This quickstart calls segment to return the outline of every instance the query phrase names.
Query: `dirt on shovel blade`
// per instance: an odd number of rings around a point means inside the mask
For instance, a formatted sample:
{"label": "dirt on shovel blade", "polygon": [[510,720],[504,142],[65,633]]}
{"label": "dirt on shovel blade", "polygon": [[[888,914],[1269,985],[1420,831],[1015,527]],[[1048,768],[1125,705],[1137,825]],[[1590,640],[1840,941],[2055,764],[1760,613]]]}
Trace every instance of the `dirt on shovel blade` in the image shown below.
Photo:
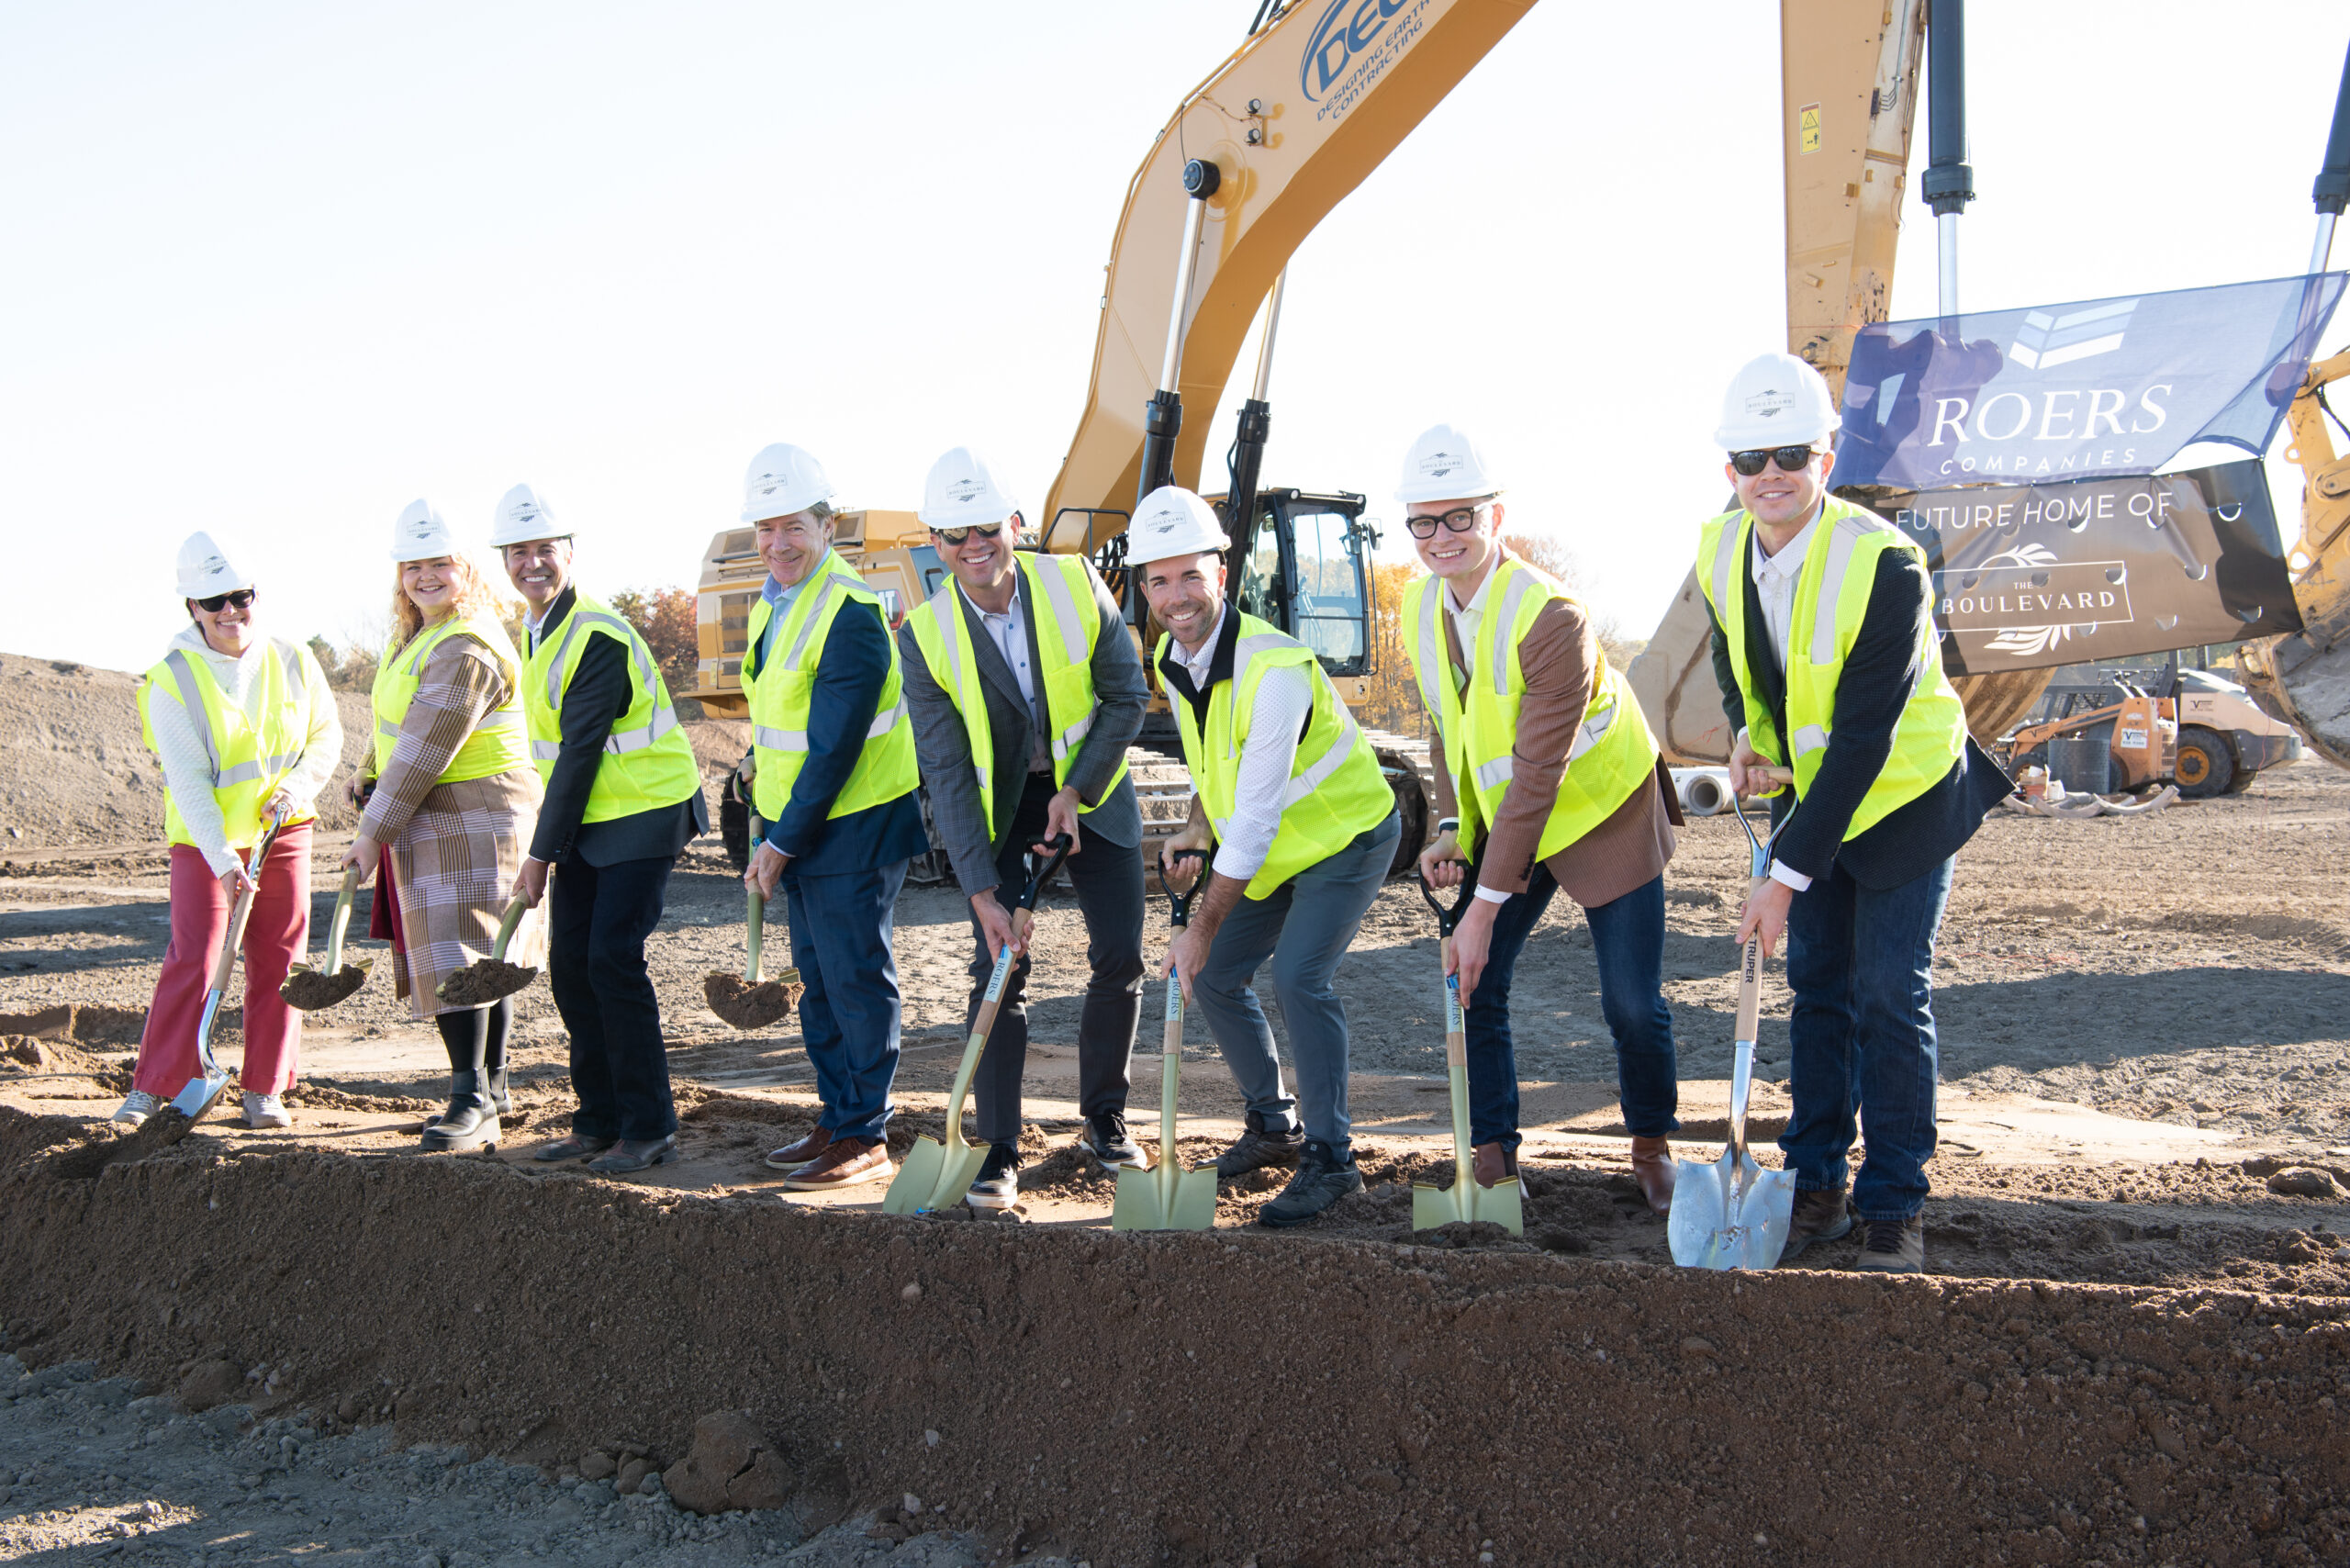
{"label": "dirt on shovel blade", "polygon": [[297,966],[280,988],[281,996],[289,1005],[299,1011],[321,1010],[340,1002],[357,991],[368,977],[366,968],[347,964],[332,976],[308,966]]}
{"label": "dirt on shovel blade", "polygon": [[484,958],[464,967],[451,974],[435,991],[439,1000],[452,1006],[469,1007],[487,1005],[524,990],[538,977],[538,969],[518,966],[502,959]]}
{"label": "dirt on shovel blade", "polygon": [[789,1016],[804,989],[792,970],[789,976],[751,985],[733,972],[713,972],[707,976],[703,986],[706,1003],[722,1020],[741,1030],[771,1026]]}

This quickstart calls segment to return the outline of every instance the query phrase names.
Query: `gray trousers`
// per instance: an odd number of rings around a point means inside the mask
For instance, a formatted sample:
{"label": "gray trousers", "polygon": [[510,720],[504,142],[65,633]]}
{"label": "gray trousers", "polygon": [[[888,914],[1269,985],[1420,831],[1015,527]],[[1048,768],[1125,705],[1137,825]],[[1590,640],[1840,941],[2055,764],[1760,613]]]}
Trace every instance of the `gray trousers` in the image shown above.
{"label": "gray trousers", "polygon": [[[1343,1150],[1351,1141],[1348,1105],[1348,1028],[1345,1007],[1334,986],[1335,969],[1387,877],[1400,834],[1400,818],[1392,811],[1386,820],[1259,900],[1242,899],[1218,929],[1203,970],[1193,980],[1192,1005],[1204,1018],[1253,1115],[1267,1130],[1293,1131],[1302,1123],[1307,1136]],[[1271,1031],[1251,981],[1268,957],[1299,1083],[1295,1098],[1285,1092]]]}
{"label": "gray trousers", "polygon": [[[1142,954],[1145,879],[1140,849],[1109,843],[1080,819],[1079,851],[1064,862],[1087,929],[1090,974],[1078,1029],[1079,1104],[1082,1116],[1124,1111],[1129,1086],[1129,1064],[1137,1029],[1145,967]],[[1024,990],[1031,961],[1024,956],[1015,960],[973,1084],[978,1137],[987,1143],[1017,1142],[1023,1123],[1022,1082],[1029,1037]],[[1009,911],[1027,882],[1023,854],[1044,832],[1046,806],[1054,792],[1050,777],[1032,775],[999,853],[997,899]],[[973,914],[974,955],[965,1030],[975,1022],[994,965]]]}

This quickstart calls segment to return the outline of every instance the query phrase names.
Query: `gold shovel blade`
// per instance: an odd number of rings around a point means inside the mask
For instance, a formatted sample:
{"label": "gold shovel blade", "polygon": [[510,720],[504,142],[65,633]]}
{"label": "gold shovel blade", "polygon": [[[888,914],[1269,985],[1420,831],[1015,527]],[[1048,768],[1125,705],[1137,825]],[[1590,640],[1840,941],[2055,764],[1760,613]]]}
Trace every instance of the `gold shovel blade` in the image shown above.
{"label": "gold shovel blade", "polygon": [[1207,1165],[1186,1172],[1176,1165],[1148,1170],[1123,1168],[1118,1171],[1112,1220],[1113,1230],[1209,1230],[1214,1226],[1217,1190],[1215,1170]]}
{"label": "gold shovel blade", "polygon": [[910,1215],[946,1208],[963,1200],[985,1162],[987,1148],[957,1138],[947,1145],[922,1136],[905,1156],[885,1195],[882,1206],[885,1214]]}
{"label": "gold shovel blade", "polygon": [[1435,1228],[1456,1222],[1495,1224],[1520,1237],[1524,1233],[1522,1186],[1519,1179],[1511,1176],[1488,1188],[1468,1180],[1445,1188],[1416,1182],[1413,1190],[1413,1228],[1416,1231]]}

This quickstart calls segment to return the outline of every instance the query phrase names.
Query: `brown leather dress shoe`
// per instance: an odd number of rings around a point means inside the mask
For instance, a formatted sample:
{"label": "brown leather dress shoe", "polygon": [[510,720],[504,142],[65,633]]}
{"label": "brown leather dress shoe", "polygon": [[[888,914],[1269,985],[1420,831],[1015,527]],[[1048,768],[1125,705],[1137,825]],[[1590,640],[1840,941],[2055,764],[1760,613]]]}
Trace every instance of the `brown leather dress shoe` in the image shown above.
{"label": "brown leather dress shoe", "polygon": [[1474,1147],[1472,1150],[1472,1174],[1479,1187],[1491,1188],[1503,1180],[1516,1177],[1518,1173],[1516,1151],[1497,1140]]}
{"label": "brown leather dress shoe", "polygon": [[815,1159],[830,1147],[832,1140],[831,1131],[820,1125],[808,1135],[796,1142],[773,1151],[766,1156],[765,1162],[770,1168],[787,1170],[794,1170]]}
{"label": "brown leather dress shoe", "polygon": [[1631,1141],[1631,1161],[1635,1179],[1651,1210],[1662,1215],[1669,1212],[1675,1182],[1675,1170],[1667,1137],[1634,1137]]}
{"label": "brown leather dress shoe", "polygon": [[894,1170],[884,1142],[854,1138],[834,1139],[818,1158],[788,1174],[783,1185],[791,1191],[827,1191],[888,1179]]}

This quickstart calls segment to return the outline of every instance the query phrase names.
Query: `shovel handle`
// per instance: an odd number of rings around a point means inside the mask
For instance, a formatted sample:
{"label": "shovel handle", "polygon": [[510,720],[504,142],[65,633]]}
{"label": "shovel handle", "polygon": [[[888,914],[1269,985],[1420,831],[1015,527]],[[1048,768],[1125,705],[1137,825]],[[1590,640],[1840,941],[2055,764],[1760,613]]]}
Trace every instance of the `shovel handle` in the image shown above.
{"label": "shovel handle", "polygon": [[[1757,1037],[1760,991],[1760,934],[1749,937],[1741,952],[1737,1003],[1736,1039],[1752,1042]],[[1767,882],[1767,878],[1755,878],[1750,881],[1750,900]]]}
{"label": "shovel handle", "polygon": [[1466,877],[1451,904],[1448,907],[1424,874],[1419,876],[1418,882],[1423,897],[1436,916],[1448,953],[1451,935],[1475,892],[1479,869],[1473,861],[1469,864]]}
{"label": "shovel handle", "polygon": [[491,954],[492,961],[504,961],[508,947],[529,906],[521,895],[518,893],[506,905]]}
{"label": "shovel handle", "polygon": [[[1169,866],[1162,868],[1162,887],[1170,902],[1170,923],[1177,930],[1187,927],[1191,903],[1202,889],[1207,857],[1203,850],[1186,848],[1173,852],[1166,857]],[[1189,888],[1179,893],[1163,873],[1165,869],[1179,867],[1187,861],[1196,861],[1202,863],[1202,870],[1195,874]]]}
{"label": "shovel handle", "polygon": [[330,921],[327,951],[323,972],[330,976],[340,974],[342,965],[342,954],[358,882],[359,869],[354,866],[345,870]]}
{"label": "shovel handle", "polygon": [[1045,886],[1058,870],[1075,846],[1071,835],[1062,832],[1043,842],[1051,852],[1038,868],[1033,851],[1028,857],[1032,868],[1031,877],[1019,900],[1013,916],[1014,930],[1024,935],[1019,918],[1021,913],[1033,911],[1037,898]]}
{"label": "shovel handle", "polygon": [[246,880],[233,902],[228,924],[212,969],[209,989],[215,992],[224,992],[233,971],[255,896],[258,881],[282,823],[274,816],[268,820],[248,863]]}
{"label": "shovel handle", "polygon": [[[760,983],[762,975],[761,956],[765,898],[756,884],[746,884],[747,893],[745,983],[753,985]],[[764,823],[754,811],[748,817],[748,835],[755,856],[756,845],[764,838]]]}
{"label": "shovel handle", "polygon": [[1747,777],[1750,783],[1762,783],[1774,789],[1791,787],[1796,780],[1793,768],[1773,765],[1758,765],[1747,768]]}

